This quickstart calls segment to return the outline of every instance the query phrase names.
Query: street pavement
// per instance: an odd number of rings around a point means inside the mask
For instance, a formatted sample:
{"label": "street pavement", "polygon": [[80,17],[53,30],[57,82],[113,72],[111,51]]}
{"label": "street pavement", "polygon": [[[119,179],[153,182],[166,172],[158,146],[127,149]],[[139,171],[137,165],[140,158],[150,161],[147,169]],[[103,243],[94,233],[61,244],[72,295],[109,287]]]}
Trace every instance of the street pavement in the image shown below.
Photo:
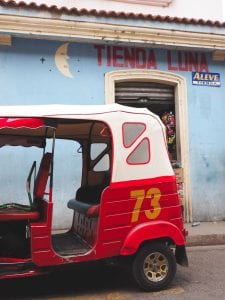
{"label": "street pavement", "polygon": [[106,267],[100,264],[95,263],[87,264],[77,267],[70,271],[54,272],[50,275],[42,276],[34,278],[30,278],[0,281],[0,299],[3,300],[138,300],[209,300],[216,299],[225,300],[225,286],[224,281],[225,277],[224,273],[225,267],[225,245],[220,245],[216,246],[203,246],[187,247],[187,252],[189,260],[189,268],[178,266],[177,273],[171,285],[166,289],[161,291],[149,293],[140,291],[127,272],[117,268]]}
{"label": "street pavement", "polygon": [[225,222],[197,222],[190,224],[184,224],[189,233],[187,239],[187,253],[189,261],[189,267],[187,268],[178,266],[177,273],[171,285],[166,289],[158,292],[148,293],[140,291],[127,271],[123,269],[113,268],[104,266],[95,262],[78,266],[73,269],[68,271],[54,272],[48,275],[37,277],[0,281],[0,299],[3,300],[137,300],[209,300],[216,299],[225,300]]}

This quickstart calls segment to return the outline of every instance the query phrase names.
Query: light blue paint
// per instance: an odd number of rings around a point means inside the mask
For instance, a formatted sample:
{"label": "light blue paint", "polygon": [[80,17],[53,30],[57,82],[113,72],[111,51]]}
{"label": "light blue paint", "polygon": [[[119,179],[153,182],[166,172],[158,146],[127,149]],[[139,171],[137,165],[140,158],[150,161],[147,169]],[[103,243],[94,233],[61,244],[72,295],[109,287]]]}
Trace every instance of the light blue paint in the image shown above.
{"label": "light blue paint", "polygon": [[[93,44],[70,43],[68,48],[69,66],[73,79],[63,76],[56,67],[54,57],[56,51],[62,42],[20,39],[15,38],[11,47],[0,46],[0,66],[1,70],[0,77],[0,105],[61,103],[70,104],[104,104],[104,76],[106,72],[119,69],[111,66],[107,66],[105,56],[102,61],[102,66],[98,66],[97,59],[97,52]],[[206,53],[209,68],[209,72],[220,73],[221,79],[221,87],[209,87],[193,86],[191,80],[191,72],[176,72],[186,78],[187,84],[188,106],[188,115],[191,173],[191,187],[195,220],[221,220],[225,218],[225,136],[224,132],[225,124],[224,110],[225,104],[225,67],[224,62],[212,62],[210,53]],[[61,217],[60,212],[64,215],[65,202],[74,194],[80,182],[80,171],[70,169],[67,173],[65,169],[54,178],[61,183],[56,185],[56,189],[60,205],[56,210],[56,227],[65,227],[65,218]],[[168,71],[167,50],[157,49],[155,53],[158,70]],[[17,188],[18,198],[24,188],[25,176],[23,159],[21,159],[16,171],[23,177],[15,183]],[[27,168],[32,163],[34,153],[27,154]],[[5,199],[10,186],[1,189],[2,194],[1,199]],[[173,50],[173,66],[177,65],[177,52]],[[69,192],[61,193],[62,188],[67,185],[72,187]],[[79,155],[75,155],[74,164],[80,166],[80,160]],[[2,158],[0,170],[4,170],[7,166]],[[68,153],[69,156],[74,150],[70,149]],[[14,156],[13,163],[17,161]],[[45,59],[42,64],[41,58]],[[24,193],[22,198],[27,197]],[[58,149],[67,149],[62,147]]]}
{"label": "light blue paint", "polygon": [[191,87],[188,94],[189,108],[189,122],[191,171],[193,205],[194,219],[199,221],[220,220],[225,219],[225,187],[224,183],[225,175],[225,141],[224,130],[225,126],[224,109],[224,95],[225,91],[224,78],[224,63],[219,63],[211,62],[210,71],[221,73],[221,88],[199,87]]}
{"label": "light blue paint", "polygon": [[[62,43],[33,40],[31,41],[15,39],[12,47],[0,47],[0,54],[1,68],[5,71],[1,75],[1,81],[0,85],[2,94],[1,99],[1,104],[13,104],[17,103],[24,104],[63,103],[71,104],[80,102],[84,104],[99,103],[103,103],[104,99],[101,80],[99,80],[101,75],[93,71],[94,67],[90,64],[87,73],[87,64],[89,64],[91,52],[88,52],[87,46],[81,44],[78,52],[78,44],[71,44],[69,51],[70,58],[68,62],[70,64],[71,72],[74,77],[73,79],[63,76],[56,68],[54,58],[55,53],[57,49]],[[45,62],[40,62],[43,57]]]}

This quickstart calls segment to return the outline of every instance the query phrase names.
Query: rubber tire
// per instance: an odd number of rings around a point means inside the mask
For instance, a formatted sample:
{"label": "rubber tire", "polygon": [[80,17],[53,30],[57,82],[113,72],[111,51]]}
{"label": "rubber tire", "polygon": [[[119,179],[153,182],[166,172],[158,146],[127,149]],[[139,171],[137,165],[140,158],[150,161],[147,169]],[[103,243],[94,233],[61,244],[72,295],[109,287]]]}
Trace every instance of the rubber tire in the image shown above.
{"label": "rubber tire", "polygon": [[[155,291],[160,290],[165,288],[170,284],[174,277],[176,273],[176,260],[174,255],[170,248],[164,244],[160,243],[150,243],[152,244],[143,245],[145,246],[141,247],[133,261],[132,270],[132,274],[134,278],[134,279],[140,288],[145,291]],[[160,281],[156,282],[154,282],[150,280],[146,277],[144,273],[143,266],[145,260],[147,256],[154,252],[158,252],[165,256],[168,262],[168,271],[165,278]]]}

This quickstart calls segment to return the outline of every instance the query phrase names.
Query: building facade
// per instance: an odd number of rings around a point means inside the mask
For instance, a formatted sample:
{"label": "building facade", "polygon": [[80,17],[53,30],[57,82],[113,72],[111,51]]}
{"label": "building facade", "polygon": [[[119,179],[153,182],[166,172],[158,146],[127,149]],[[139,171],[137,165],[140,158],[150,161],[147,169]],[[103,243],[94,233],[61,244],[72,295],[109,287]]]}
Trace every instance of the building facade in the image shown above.
{"label": "building facade", "polygon": [[[209,19],[200,17],[199,9],[192,11],[194,18],[190,18],[191,11],[186,10],[187,15],[183,16],[180,5],[186,1],[147,1],[148,5],[134,1],[50,1],[35,1],[0,1],[0,48],[1,84],[0,105],[41,104],[104,104],[116,102],[137,107],[147,107],[161,117],[167,127],[168,145],[171,161],[177,174],[180,194],[185,210],[186,221],[216,221],[225,219],[225,142],[223,129],[225,125],[224,111],[225,79],[225,23],[223,23],[223,12],[222,1],[213,3],[214,7],[202,4],[202,13],[208,12]],[[65,186],[67,181],[66,176],[60,177],[60,172],[56,179],[56,199],[58,206],[55,211],[57,215],[55,228],[63,228],[66,223],[63,219],[64,199],[72,196],[79,184],[75,182],[73,187],[68,188],[71,194],[60,194],[60,185]],[[67,166],[65,157],[64,172],[69,177],[71,172],[80,172]],[[7,195],[9,187],[6,183],[2,190],[3,195]],[[16,173],[23,172],[22,157]],[[18,186],[18,200],[22,183],[16,182]],[[17,158],[12,158],[13,164],[17,164]],[[7,167],[1,162],[2,170]]]}

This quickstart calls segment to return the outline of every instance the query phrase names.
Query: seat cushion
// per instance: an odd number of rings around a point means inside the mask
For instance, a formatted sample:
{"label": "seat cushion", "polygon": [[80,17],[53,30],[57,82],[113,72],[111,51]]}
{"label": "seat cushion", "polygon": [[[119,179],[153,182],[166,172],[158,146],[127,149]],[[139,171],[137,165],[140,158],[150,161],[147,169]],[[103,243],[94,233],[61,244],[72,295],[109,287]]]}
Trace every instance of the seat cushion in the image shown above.
{"label": "seat cushion", "polygon": [[0,212],[0,221],[13,221],[26,220],[33,221],[38,220],[40,216],[38,211],[27,211],[19,209],[13,208],[7,208],[5,209],[1,209]]}
{"label": "seat cushion", "polygon": [[89,217],[97,217],[99,213],[99,205],[94,205],[82,202],[75,199],[68,200],[67,207],[76,211],[79,213],[83,214]]}

